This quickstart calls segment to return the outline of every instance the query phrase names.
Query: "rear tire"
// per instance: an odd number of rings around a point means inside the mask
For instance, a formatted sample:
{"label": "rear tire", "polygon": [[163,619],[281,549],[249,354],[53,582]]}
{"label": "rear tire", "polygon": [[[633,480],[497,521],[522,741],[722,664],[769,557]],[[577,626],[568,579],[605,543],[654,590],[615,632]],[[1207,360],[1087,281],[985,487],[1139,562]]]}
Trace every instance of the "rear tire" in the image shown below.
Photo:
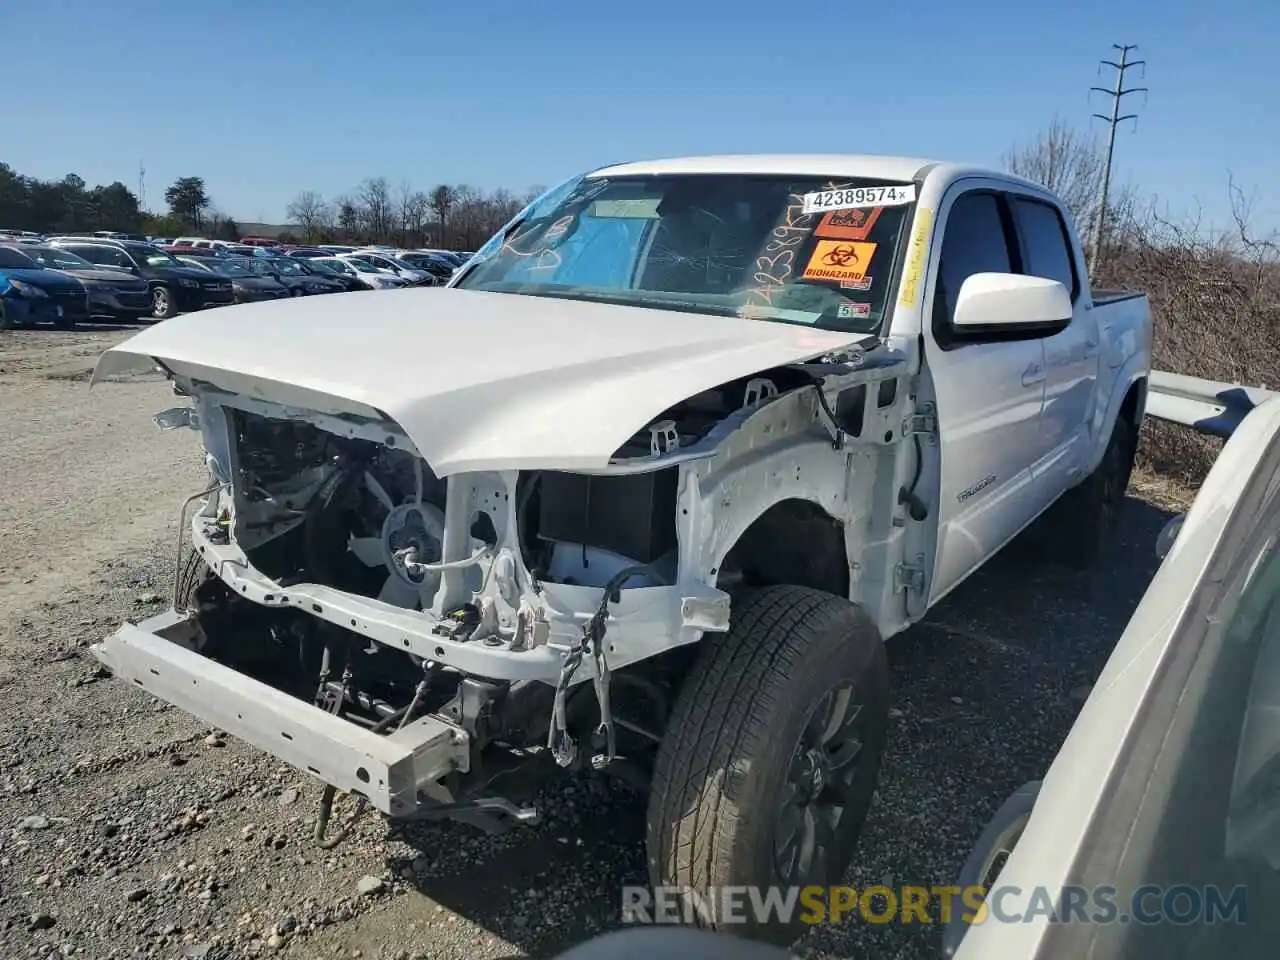
{"label": "rear tire", "polygon": [[[697,892],[706,904],[718,903],[719,887],[757,887],[762,897],[771,889],[838,883],[850,861],[877,784],[888,719],[888,672],[883,640],[865,612],[846,600],[809,588],[783,585],[745,591],[735,597],[729,631],[705,637],[701,653],[675,704],[656,762],[648,810],[647,841],[650,882]],[[714,918],[693,916],[698,925],[788,945],[805,929],[798,906],[790,920],[750,917],[747,923],[718,924]]]}
{"label": "rear tire", "polygon": [[13,325],[2,301],[0,301],[0,330],[4,330],[11,329]]}
{"label": "rear tire", "polygon": [[1108,445],[1100,463],[1086,479],[1062,496],[1051,509],[1047,531],[1051,552],[1065,565],[1074,569],[1088,569],[1096,564],[1111,533],[1123,502],[1133,468],[1137,442],[1136,426],[1122,416],[1115,423]]}

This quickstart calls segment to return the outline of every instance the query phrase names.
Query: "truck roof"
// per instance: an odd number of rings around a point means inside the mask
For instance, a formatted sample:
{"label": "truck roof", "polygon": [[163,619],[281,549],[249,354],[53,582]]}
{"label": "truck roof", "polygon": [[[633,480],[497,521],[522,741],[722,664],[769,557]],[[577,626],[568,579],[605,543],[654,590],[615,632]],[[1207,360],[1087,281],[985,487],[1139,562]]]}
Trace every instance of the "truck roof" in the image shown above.
{"label": "truck roof", "polygon": [[610,176],[684,174],[800,175],[845,178],[851,177],[906,182],[922,178],[928,173],[941,174],[945,183],[967,176],[993,177],[1042,191],[1044,187],[1006,171],[930,159],[875,155],[837,154],[749,154],[745,155],[714,155],[659,159],[609,165],[593,171],[588,176]]}
{"label": "truck roof", "polygon": [[890,180],[911,181],[925,168],[938,163],[929,159],[869,155],[809,154],[761,154],[757,155],[717,155],[662,159],[610,165],[594,171],[590,176],[616,176],[658,174],[684,174],[688,173],[784,175],[790,174],[823,175],[842,177],[855,176]]}

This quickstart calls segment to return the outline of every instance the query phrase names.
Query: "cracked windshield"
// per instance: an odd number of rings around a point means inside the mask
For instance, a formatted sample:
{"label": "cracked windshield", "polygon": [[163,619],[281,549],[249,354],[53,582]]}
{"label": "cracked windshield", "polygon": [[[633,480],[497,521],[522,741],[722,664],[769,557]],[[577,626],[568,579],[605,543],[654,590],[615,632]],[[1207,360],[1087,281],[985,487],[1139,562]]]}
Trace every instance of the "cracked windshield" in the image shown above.
{"label": "cracked windshield", "polygon": [[456,285],[469,289],[594,301],[803,324],[841,331],[870,332],[880,327],[890,296],[904,218],[914,199],[914,188],[906,184],[702,174],[583,178],[541,199],[477,255],[474,266]]}

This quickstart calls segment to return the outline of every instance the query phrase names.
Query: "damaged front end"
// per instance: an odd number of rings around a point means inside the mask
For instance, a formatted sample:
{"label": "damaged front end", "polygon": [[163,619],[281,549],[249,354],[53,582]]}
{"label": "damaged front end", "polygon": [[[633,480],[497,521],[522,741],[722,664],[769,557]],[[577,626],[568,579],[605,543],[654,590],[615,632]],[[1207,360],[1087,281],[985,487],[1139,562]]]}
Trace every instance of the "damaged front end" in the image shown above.
{"label": "damaged front end", "polygon": [[[538,759],[567,769],[587,765],[642,779],[644,758],[658,742],[670,696],[662,689],[661,668],[614,673],[728,626],[728,596],[713,585],[678,577],[681,451],[675,424],[661,422],[626,448],[617,468],[593,475],[552,471],[478,471],[439,478],[395,423],[298,409],[194,383],[181,387],[193,404],[157,415],[159,426],[199,428],[213,483],[190,499],[181,524],[173,610],[122,629],[93,648],[115,674],[393,816],[488,812],[531,820],[536,811],[487,792],[494,778]],[[682,429],[707,431],[723,413],[712,409]]]}
{"label": "damaged front end", "polygon": [[[532,820],[538,811],[520,804],[524,774],[591,767],[645,785],[673,703],[704,633],[726,631],[735,585],[794,581],[852,596],[876,618],[904,617],[905,594],[895,579],[875,575],[906,551],[905,507],[869,509],[911,474],[898,441],[913,410],[911,349],[873,339],[854,349],[834,335],[735,320],[725,335],[681,349],[611,358],[615,339],[601,339],[596,363],[558,361],[535,382],[512,371],[474,373],[454,384],[380,377],[333,352],[312,354],[330,364],[326,374],[298,369],[284,343],[259,338],[254,355],[238,343],[161,325],[121,348],[94,376],[127,361],[161,366],[190,405],[158,415],[159,426],[200,430],[211,484],[191,497],[181,519],[173,610],[119,630],[92,649],[115,674],[327,783],[321,831],[336,789],[391,817],[446,815],[490,826],[493,816]],[[493,398],[525,403],[518,416],[499,417]]]}

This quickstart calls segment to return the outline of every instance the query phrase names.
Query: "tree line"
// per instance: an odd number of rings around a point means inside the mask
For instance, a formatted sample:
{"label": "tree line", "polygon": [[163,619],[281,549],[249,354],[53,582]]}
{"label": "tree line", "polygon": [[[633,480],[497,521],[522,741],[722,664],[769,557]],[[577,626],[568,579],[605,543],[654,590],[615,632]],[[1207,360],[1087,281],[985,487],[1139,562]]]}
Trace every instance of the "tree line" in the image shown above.
{"label": "tree line", "polygon": [[[277,236],[284,242],[322,243],[326,242],[379,243],[475,250],[543,189],[534,186],[520,195],[504,189],[487,192],[468,185],[440,185],[421,191],[406,182],[394,188],[386,177],[370,177],[346,195],[327,199],[315,190],[303,190],[288,203],[286,230]],[[0,161],[0,228],[28,230],[44,233],[75,233],[105,230],[142,233],[153,236],[201,235],[216,239],[237,240],[242,232],[237,221],[217,210],[202,176],[178,177],[164,192],[165,212],[144,212],[136,194],[120,181],[91,187],[75,173],[53,181],[20,174],[8,164]]]}
{"label": "tree line", "polygon": [[286,210],[287,218],[303,242],[376,242],[474,251],[544,189],[535,186],[518,195],[502,188],[488,193],[467,185],[438,185],[427,191],[417,190],[407,181],[394,188],[386,177],[374,177],[364,180],[352,193],[329,200],[316,190],[303,190],[290,201]]}
{"label": "tree line", "polygon": [[[474,251],[542,190],[536,186],[518,194],[504,189],[486,192],[466,184],[444,184],[422,191],[405,182],[394,188],[386,177],[370,177],[345,196],[327,198],[310,188],[297,194],[286,208],[288,223],[278,237],[285,242],[320,243],[396,243],[412,247],[431,246]],[[159,238],[194,233],[217,239],[238,239],[241,229],[235,220],[217,210],[202,177],[180,177],[164,190],[164,212],[143,211],[137,195],[120,181],[90,188],[76,173],[49,180],[26,176],[0,160],[0,228],[52,233],[80,233],[115,229]]]}
{"label": "tree line", "polygon": [[137,230],[141,225],[143,216],[136,195],[119,181],[90,188],[82,178],[72,173],[59,180],[44,180],[19,174],[8,163],[0,162],[0,227],[45,232],[67,232],[89,230]]}

